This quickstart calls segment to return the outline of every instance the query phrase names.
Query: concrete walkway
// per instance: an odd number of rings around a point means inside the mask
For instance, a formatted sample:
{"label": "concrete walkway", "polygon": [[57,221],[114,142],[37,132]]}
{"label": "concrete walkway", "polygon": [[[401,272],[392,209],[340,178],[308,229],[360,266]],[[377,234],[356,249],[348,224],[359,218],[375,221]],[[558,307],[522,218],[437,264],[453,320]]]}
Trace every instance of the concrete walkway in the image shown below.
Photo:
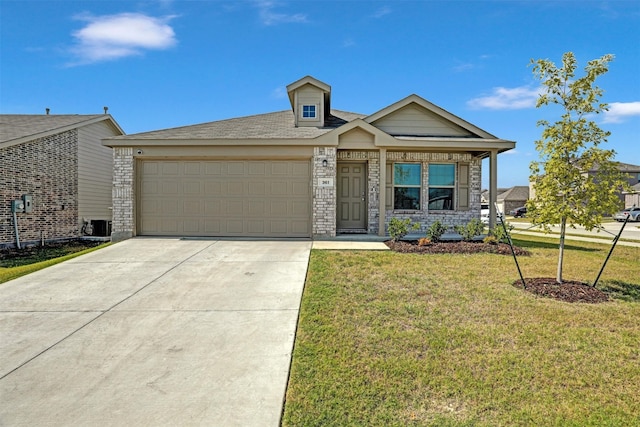
{"label": "concrete walkway", "polygon": [[226,241],[135,238],[0,285],[0,426],[109,426],[140,425],[275,426],[279,424],[288,375],[300,302],[312,243],[308,241]]}

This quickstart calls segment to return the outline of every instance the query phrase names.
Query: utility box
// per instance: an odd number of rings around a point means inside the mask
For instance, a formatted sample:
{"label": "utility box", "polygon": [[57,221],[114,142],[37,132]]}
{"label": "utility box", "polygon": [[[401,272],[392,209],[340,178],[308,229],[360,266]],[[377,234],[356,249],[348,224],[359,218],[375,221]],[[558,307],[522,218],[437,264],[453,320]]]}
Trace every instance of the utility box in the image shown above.
{"label": "utility box", "polygon": [[112,222],[105,220],[92,220],[91,223],[93,230],[92,236],[97,236],[106,237],[111,235],[111,228]]}
{"label": "utility box", "polygon": [[33,209],[33,200],[31,195],[23,195],[22,198],[24,206],[24,212],[27,213],[31,213]]}
{"label": "utility box", "polygon": [[24,204],[23,200],[13,200],[11,203],[11,209],[12,213],[23,213],[24,211]]}

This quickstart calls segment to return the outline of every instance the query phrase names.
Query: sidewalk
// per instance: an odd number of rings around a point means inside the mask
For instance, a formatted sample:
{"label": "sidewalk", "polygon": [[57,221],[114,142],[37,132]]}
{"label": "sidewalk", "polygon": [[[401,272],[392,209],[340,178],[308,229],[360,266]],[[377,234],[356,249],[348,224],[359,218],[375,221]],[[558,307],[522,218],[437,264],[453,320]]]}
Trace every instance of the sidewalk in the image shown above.
{"label": "sidewalk", "polygon": [[[574,241],[579,241],[597,243],[610,246],[613,242],[614,236],[610,238],[597,238],[574,235],[570,234],[565,235],[565,240]],[[511,235],[514,237],[521,235],[535,236],[559,239],[559,233],[548,233],[546,234],[541,231],[527,231],[516,228],[511,231]],[[620,246],[640,247],[640,241],[627,241],[619,240],[616,244]]]}

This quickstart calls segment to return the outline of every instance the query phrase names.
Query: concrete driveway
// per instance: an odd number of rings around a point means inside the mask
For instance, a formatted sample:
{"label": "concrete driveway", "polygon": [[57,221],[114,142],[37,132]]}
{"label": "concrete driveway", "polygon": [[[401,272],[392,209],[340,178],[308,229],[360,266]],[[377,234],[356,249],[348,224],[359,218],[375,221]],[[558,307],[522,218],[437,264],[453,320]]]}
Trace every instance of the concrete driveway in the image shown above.
{"label": "concrete driveway", "polygon": [[308,241],[231,241],[134,238],[0,285],[0,426],[139,425],[275,426],[279,424],[288,375],[300,302],[312,243]]}

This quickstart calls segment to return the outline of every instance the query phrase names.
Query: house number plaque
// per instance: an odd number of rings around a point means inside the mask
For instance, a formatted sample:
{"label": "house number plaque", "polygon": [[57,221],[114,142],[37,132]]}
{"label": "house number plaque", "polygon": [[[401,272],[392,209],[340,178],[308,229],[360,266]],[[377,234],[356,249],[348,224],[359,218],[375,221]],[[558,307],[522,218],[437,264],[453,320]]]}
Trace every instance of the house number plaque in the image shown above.
{"label": "house number plaque", "polygon": [[327,178],[319,178],[318,181],[318,187],[333,187],[334,183],[334,179],[331,177]]}

